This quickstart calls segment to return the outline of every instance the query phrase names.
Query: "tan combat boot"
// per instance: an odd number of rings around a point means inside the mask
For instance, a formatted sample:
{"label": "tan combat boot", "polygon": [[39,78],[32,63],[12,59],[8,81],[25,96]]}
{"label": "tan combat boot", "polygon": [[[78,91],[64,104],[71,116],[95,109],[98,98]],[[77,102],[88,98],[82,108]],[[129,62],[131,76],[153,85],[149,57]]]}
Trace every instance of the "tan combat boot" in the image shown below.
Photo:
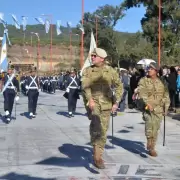
{"label": "tan combat boot", "polygon": [[158,155],[155,149],[155,145],[156,143],[154,139],[152,139],[151,143],[152,141],[152,145],[151,148],[149,152],[150,156],[155,157],[159,156]]}
{"label": "tan combat boot", "polygon": [[105,169],[105,163],[104,165],[103,155],[104,149],[103,148],[99,148],[100,150],[100,160],[101,168],[99,169]]}
{"label": "tan combat boot", "polygon": [[152,139],[151,138],[147,138],[147,150],[150,150],[152,145]]}
{"label": "tan combat boot", "polygon": [[101,156],[101,150],[96,144],[94,147],[94,158],[93,156],[95,166],[100,169],[104,169],[105,168],[104,163]]}

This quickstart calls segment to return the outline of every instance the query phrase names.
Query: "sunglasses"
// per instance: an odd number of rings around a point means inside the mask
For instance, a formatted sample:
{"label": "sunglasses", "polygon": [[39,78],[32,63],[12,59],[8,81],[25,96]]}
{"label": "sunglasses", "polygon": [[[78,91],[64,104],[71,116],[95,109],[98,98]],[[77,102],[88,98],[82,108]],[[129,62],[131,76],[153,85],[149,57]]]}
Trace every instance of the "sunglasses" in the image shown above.
{"label": "sunglasses", "polygon": [[90,56],[96,58],[96,55],[92,55]]}

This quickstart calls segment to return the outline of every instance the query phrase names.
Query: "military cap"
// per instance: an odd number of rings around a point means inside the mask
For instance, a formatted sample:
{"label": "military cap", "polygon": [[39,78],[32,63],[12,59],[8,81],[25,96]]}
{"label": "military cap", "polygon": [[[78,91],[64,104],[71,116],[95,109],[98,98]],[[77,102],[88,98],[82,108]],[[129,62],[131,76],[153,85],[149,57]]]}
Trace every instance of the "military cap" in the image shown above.
{"label": "military cap", "polygon": [[70,70],[71,73],[76,72],[76,69],[72,67]]}
{"label": "military cap", "polygon": [[151,62],[148,67],[148,68],[152,68],[156,70],[157,72],[159,69],[158,64],[157,63]]}
{"label": "military cap", "polygon": [[36,72],[37,68],[36,67],[32,67],[30,71],[30,73],[35,72]]}
{"label": "military cap", "polygon": [[91,55],[96,55],[102,58],[106,58],[107,56],[107,52],[103,49],[99,48],[95,48],[92,53]]}
{"label": "military cap", "polygon": [[14,69],[14,65],[10,65],[10,63],[8,67],[9,70],[13,70]]}

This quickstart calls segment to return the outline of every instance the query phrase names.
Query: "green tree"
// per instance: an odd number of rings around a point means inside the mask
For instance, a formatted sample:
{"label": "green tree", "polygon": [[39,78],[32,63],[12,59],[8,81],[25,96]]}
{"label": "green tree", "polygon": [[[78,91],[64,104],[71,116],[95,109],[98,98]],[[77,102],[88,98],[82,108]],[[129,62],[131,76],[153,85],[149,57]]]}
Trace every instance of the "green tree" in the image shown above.
{"label": "green tree", "polygon": [[[161,12],[161,29],[162,29],[161,33],[161,37],[162,61],[165,64],[169,63],[167,64],[177,63],[180,56],[179,44],[180,38],[179,40],[180,34],[180,1],[178,0],[162,0]],[[138,7],[142,4],[146,7],[146,12],[144,16],[141,21],[143,31],[143,35],[148,42],[151,43],[157,58],[158,48],[158,25],[159,9],[158,0],[125,0],[123,4],[123,6],[127,8]]]}
{"label": "green tree", "polygon": [[84,14],[84,21],[85,37],[84,35],[85,40],[84,43],[85,47],[89,49],[91,31],[96,32],[96,19],[97,21],[98,41],[98,47],[100,47],[106,49],[106,50],[113,60],[113,64],[117,64],[118,61],[120,56],[118,47],[117,45],[119,41],[119,35],[118,33],[114,31],[114,28],[118,22],[124,15],[124,10],[121,5],[118,6],[106,5],[98,8],[96,11],[92,13],[88,12]]}

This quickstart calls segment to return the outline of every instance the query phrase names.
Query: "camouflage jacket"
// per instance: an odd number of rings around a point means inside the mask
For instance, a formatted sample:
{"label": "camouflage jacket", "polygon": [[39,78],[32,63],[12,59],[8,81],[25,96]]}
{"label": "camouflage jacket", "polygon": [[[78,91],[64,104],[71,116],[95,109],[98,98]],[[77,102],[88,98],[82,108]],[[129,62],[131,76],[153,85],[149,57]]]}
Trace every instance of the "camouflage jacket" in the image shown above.
{"label": "camouflage jacket", "polygon": [[123,86],[121,82],[117,72],[111,67],[107,65],[102,66],[104,67],[100,67],[92,66],[87,68],[83,71],[82,80],[82,88],[84,97],[86,101],[84,102],[88,102],[90,98],[94,98],[92,99],[96,102],[95,103],[99,104],[102,110],[107,110],[112,108],[112,86],[114,87],[115,91],[115,97],[116,101],[120,101],[123,91]]}
{"label": "camouflage jacket", "polygon": [[165,104],[165,110],[167,111],[169,107],[170,103],[169,94],[168,89],[161,79],[157,78],[156,80],[152,80],[151,78],[145,77],[141,79],[138,85],[138,90],[139,98],[143,100],[145,104],[149,104],[153,107],[154,111],[154,113],[163,113],[164,109],[163,108]]}

